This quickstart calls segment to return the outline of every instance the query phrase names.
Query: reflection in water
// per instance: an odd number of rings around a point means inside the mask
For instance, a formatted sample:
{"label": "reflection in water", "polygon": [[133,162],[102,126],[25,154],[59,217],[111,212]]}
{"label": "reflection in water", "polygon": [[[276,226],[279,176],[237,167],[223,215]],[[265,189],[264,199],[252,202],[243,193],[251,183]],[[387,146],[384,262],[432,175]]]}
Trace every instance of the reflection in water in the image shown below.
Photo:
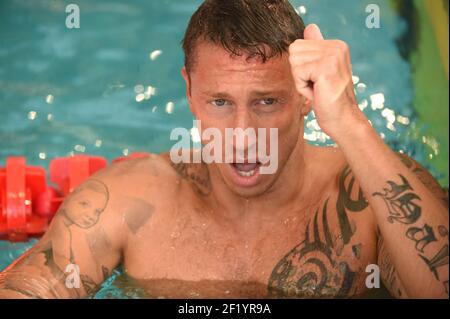
{"label": "reflection in water", "polygon": [[[108,298],[113,299],[118,298],[141,299],[207,299],[215,298],[218,299],[252,299],[271,298],[267,290],[267,285],[259,282],[229,281],[210,280],[190,281],[175,279],[159,279],[141,280],[135,279],[125,274],[122,274],[114,278],[112,285],[108,285],[97,294],[95,298]],[[373,289],[362,295],[353,298],[392,298],[383,285],[378,289]],[[299,299],[305,296],[298,296]]]}
{"label": "reflection in water", "polygon": [[255,282],[231,281],[208,280],[190,281],[175,279],[161,279],[139,280],[126,275],[122,275],[117,277],[113,284],[126,296],[130,298],[172,299],[191,299],[214,298],[235,298],[239,299],[248,298],[255,299],[268,298],[267,286],[261,283]]}

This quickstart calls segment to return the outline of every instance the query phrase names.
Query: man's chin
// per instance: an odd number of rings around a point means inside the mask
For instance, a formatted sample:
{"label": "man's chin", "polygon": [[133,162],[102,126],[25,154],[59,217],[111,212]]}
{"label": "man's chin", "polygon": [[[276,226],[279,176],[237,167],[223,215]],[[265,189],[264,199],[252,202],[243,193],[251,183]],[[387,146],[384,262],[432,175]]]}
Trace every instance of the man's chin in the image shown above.
{"label": "man's chin", "polygon": [[235,187],[231,188],[231,190],[234,194],[238,196],[246,199],[250,199],[258,197],[263,195],[267,192],[269,187],[260,187],[263,185],[257,185],[259,186],[248,188]]}

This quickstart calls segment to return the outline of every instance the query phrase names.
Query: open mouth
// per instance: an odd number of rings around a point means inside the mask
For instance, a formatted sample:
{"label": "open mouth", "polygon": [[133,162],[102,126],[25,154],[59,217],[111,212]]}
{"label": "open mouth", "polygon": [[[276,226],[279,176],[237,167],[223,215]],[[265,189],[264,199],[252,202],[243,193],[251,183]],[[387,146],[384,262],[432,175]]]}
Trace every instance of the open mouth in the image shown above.
{"label": "open mouth", "polygon": [[231,163],[230,165],[232,169],[234,178],[234,182],[238,185],[245,187],[253,186],[257,184],[259,175],[260,175],[259,168],[260,170],[261,163],[257,162],[258,163]]}
{"label": "open mouth", "polygon": [[243,177],[249,177],[254,176],[259,168],[260,164],[261,163],[232,163],[232,165],[238,174]]}

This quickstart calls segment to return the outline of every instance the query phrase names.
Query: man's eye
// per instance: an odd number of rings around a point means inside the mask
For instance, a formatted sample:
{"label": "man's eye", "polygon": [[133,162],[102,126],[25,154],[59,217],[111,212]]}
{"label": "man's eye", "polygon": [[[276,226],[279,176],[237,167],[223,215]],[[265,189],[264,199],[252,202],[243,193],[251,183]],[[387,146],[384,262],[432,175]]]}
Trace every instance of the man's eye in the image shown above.
{"label": "man's eye", "polygon": [[223,99],[217,99],[213,101],[212,100],[212,104],[218,107],[222,107],[226,105],[227,103],[227,101]]}
{"label": "man's eye", "polygon": [[277,103],[277,100],[274,98],[265,98],[267,99],[262,99],[260,102],[261,104],[266,105],[273,105]]}

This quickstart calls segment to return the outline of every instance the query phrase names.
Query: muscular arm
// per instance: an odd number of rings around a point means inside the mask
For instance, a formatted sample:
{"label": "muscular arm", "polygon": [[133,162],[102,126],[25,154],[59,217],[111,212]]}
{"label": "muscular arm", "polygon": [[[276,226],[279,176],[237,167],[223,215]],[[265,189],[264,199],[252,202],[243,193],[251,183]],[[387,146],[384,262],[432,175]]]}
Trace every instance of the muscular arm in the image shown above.
{"label": "muscular arm", "polygon": [[[408,168],[384,142],[370,124],[366,116],[358,107],[353,87],[350,49],[344,42],[324,39],[317,25],[308,25],[304,31],[304,39],[295,40],[289,47],[289,60],[297,91],[310,101],[320,127],[339,145],[366,196],[387,250],[406,290],[407,295],[411,297],[448,297],[448,208],[421,180],[417,175]],[[304,53],[312,51],[316,52],[310,55]]]}
{"label": "muscular arm", "polygon": [[0,298],[79,298],[94,293],[102,282],[110,275],[112,269],[118,265],[121,257],[121,245],[122,241],[118,214],[114,211],[108,186],[100,179],[90,179],[73,192],[60,207],[48,230],[41,240],[0,274]]}
{"label": "muscular arm", "polygon": [[[407,298],[406,290],[395,267],[394,263],[388,249],[385,244],[383,237],[379,231],[378,234],[378,264],[381,270],[381,276],[384,284],[393,296],[397,298]],[[399,153],[398,155],[400,159],[407,168],[416,175],[419,180],[427,187],[430,192],[436,196],[444,205],[448,206],[448,193],[444,191],[430,173],[425,170],[421,165],[411,158],[406,155]],[[406,235],[412,239],[416,239],[420,238],[415,231],[411,230]],[[421,244],[423,245],[428,243],[425,241],[418,241],[416,247],[416,248],[424,250],[425,246],[418,246]],[[448,230],[438,227],[438,231],[446,234]],[[433,229],[431,231],[435,237]]]}
{"label": "muscular arm", "polygon": [[437,196],[423,180],[424,170],[419,175],[405,165],[399,157],[389,148],[368,123],[362,121],[348,124],[354,129],[346,131],[346,135],[342,135],[337,142],[344,153],[368,200],[384,241],[385,250],[390,256],[390,263],[395,269],[408,297],[416,298],[425,297],[448,297],[448,207],[442,199],[441,195]]}

